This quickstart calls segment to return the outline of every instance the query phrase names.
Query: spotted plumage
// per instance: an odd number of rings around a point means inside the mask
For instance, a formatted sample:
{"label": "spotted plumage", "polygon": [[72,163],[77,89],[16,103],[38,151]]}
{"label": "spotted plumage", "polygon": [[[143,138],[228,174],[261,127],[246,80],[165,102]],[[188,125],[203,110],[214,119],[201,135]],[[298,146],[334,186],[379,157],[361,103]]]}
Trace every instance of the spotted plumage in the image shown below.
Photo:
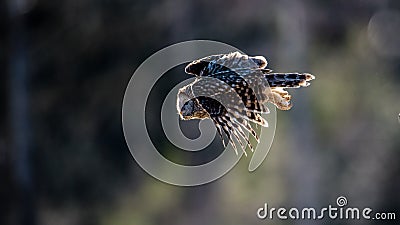
{"label": "spotted plumage", "polygon": [[284,88],[292,88],[307,87],[310,81],[314,79],[313,75],[306,73],[273,73],[272,70],[266,69],[267,63],[266,59],[261,56],[251,57],[237,52],[233,53],[209,56],[192,62],[186,66],[185,72],[196,76],[196,80],[190,84],[180,89],[177,98],[177,109],[182,120],[199,119],[212,119],[223,141],[222,136],[224,132],[228,137],[237,154],[237,149],[234,139],[239,143],[243,152],[248,145],[253,152],[249,137],[245,135],[245,131],[249,131],[259,143],[259,139],[250,122],[266,127],[269,126],[267,122],[261,115],[270,112],[264,103],[271,102],[279,109],[284,110],[288,110],[292,107],[290,94]]}

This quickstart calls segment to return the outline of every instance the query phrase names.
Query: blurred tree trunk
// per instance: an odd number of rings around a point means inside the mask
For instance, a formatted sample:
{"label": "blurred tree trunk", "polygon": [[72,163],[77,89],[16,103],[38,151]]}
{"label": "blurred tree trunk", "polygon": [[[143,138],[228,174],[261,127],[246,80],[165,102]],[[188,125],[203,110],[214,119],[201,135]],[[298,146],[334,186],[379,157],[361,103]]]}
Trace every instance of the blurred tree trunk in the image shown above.
{"label": "blurred tree trunk", "polygon": [[[208,224],[215,220],[215,202],[211,200],[212,190],[211,185],[206,186],[202,185],[202,186],[184,189],[183,200],[181,204],[182,209],[184,209],[184,216],[178,221],[173,221],[172,224],[189,224],[193,225]],[[170,43],[176,43],[182,41],[190,40],[194,37],[192,25],[193,18],[196,14],[196,8],[198,3],[184,0],[175,0],[168,3],[174,7],[174,21],[170,29]],[[204,155],[202,159],[198,156],[193,160],[205,160],[208,158]],[[196,136],[194,135],[198,132],[194,130],[190,135]]]}
{"label": "blurred tree trunk", "polygon": [[[294,106],[290,112],[290,121],[288,121],[287,141],[290,148],[288,149],[290,157],[288,160],[289,164],[289,182],[292,188],[290,190],[292,194],[289,198],[289,204],[301,207],[306,206],[318,206],[318,186],[319,168],[315,145],[314,125],[310,111],[309,97],[305,88],[301,90],[292,90],[294,102]],[[308,18],[307,7],[304,0],[296,1],[285,0],[280,2],[277,13],[279,31],[280,45],[278,51],[280,55],[280,67],[287,71],[294,71],[305,72],[309,71],[306,60],[309,28],[305,25],[310,24],[306,21]],[[306,224],[308,221],[296,220],[296,224]]]}
{"label": "blurred tree trunk", "polygon": [[30,125],[28,115],[28,86],[27,53],[24,12],[26,13],[27,2],[23,0],[8,0],[10,23],[9,44],[10,42],[9,67],[9,105],[10,140],[12,151],[13,174],[17,195],[17,208],[16,217],[17,224],[28,225],[36,224],[34,205],[34,197],[32,187],[32,178],[29,153],[29,141]]}

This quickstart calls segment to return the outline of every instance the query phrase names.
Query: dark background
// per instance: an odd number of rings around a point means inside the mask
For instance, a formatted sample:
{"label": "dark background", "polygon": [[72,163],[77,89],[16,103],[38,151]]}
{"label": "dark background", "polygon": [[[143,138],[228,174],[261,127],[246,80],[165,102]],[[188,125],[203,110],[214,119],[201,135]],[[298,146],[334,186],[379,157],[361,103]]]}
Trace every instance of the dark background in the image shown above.
{"label": "dark background", "polygon": [[[398,120],[400,88],[400,2],[395,0],[351,0],[251,1],[119,0],[78,0],[62,1],[40,0],[9,0],[0,2],[0,146],[0,224],[261,224],[265,223],[290,224],[307,224],[311,221],[259,221],[255,211],[265,203],[275,207],[302,207],[335,205],[336,198],[341,195],[346,196],[351,206],[370,207],[375,211],[394,212],[400,217],[400,125]],[[165,46],[190,39],[210,39],[230,44],[251,55],[263,55],[269,60],[269,67],[277,71],[303,71],[313,73],[317,78],[309,88],[292,91],[294,106],[289,112],[279,112],[275,139],[268,157],[256,172],[249,174],[245,158],[228,174],[218,181],[198,187],[186,188],[165,184],[149,176],[135,163],[125,143],[121,123],[121,109],[125,88],[133,72],[148,57]],[[349,220],[322,220],[313,223],[350,224],[356,222]],[[183,73],[174,70],[178,81],[189,77]],[[159,146],[168,146],[165,138],[156,139]],[[363,224],[380,224],[384,221],[363,221]],[[162,130],[155,130],[151,134],[162,137]],[[384,223],[398,224],[397,220]],[[156,118],[159,114],[147,112]]]}

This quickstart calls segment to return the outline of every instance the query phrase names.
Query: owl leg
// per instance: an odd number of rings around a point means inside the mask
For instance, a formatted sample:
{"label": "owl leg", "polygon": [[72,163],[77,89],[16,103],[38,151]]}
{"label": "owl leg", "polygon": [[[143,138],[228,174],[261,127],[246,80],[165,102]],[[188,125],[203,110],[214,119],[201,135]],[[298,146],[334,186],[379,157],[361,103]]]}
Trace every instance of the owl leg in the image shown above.
{"label": "owl leg", "polygon": [[292,106],[291,102],[290,101],[291,97],[289,93],[286,91],[280,88],[271,88],[271,92],[268,95],[269,98],[268,101],[274,104],[278,109],[283,110],[289,110]]}

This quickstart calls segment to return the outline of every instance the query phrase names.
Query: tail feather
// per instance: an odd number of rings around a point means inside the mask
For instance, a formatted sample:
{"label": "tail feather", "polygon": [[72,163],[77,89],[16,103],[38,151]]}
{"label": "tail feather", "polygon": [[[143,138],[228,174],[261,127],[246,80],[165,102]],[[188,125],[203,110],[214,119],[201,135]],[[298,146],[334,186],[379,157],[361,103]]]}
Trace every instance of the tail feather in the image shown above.
{"label": "tail feather", "polygon": [[316,78],[312,75],[307,73],[266,73],[265,76],[267,80],[270,87],[294,88],[305,87],[309,86],[311,84],[308,82]]}

